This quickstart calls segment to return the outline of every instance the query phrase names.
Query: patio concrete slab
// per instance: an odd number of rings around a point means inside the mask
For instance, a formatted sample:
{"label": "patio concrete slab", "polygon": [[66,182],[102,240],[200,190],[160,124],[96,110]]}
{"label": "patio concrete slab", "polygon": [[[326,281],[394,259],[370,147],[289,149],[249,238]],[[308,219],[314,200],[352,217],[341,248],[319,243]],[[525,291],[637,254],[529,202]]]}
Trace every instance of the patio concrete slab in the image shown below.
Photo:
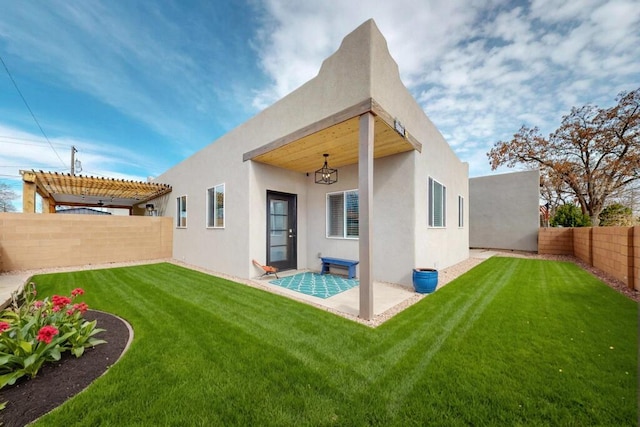
{"label": "patio concrete slab", "polygon": [[11,297],[14,292],[20,292],[31,276],[31,274],[26,272],[18,272],[12,273],[0,274],[0,308],[6,308],[11,302]]}
{"label": "patio concrete slab", "polygon": [[483,259],[487,259],[499,253],[496,251],[491,250],[487,249],[470,249],[469,252],[469,257],[472,258]]}
{"label": "patio concrete slab", "polygon": [[[330,309],[353,316],[358,316],[359,312],[359,288],[358,286],[325,299],[305,294],[278,286],[270,283],[266,280],[259,280],[261,286],[274,293],[283,294],[292,298]],[[378,282],[374,282],[374,287],[373,291],[374,299],[374,315],[378,315],[383,313],[393,307],[406,301],[416,295],[413,289],[399,285]],[[287,274],[279,274],[280,277],[284,277],[298,272]]]}

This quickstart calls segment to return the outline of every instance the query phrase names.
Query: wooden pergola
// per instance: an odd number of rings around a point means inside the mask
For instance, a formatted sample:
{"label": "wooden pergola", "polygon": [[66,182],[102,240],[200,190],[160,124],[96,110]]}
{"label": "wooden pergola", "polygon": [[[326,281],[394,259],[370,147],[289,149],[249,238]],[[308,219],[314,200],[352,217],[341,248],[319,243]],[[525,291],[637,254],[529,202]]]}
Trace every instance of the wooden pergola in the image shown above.
{"label": "wooden pergola", "polygon": [[166,184],[77,175],[73,175],[64,173],[21,170],[23,182],[23,213],[35,213],[35,195],[39,194],[42,198],[43,204],[43,213],[55,213],[58,205],[71,206],[102,207],[111,208],[128,209],[131,215],[137,206],[171,192],[173,188]]}

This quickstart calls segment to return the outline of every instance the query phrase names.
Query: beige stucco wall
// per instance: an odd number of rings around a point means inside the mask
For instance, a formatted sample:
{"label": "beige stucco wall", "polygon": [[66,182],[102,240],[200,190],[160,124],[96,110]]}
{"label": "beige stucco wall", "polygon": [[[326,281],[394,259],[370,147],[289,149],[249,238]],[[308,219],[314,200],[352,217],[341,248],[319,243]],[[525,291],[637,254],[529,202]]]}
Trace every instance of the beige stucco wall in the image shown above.
{"label": "beige stucco wall", "polygon": [[[414,214],[413,193],[413,152],[378,159],[374,163],[373,235],[371,239],[373,246],[373,276],[378,280],[398,283],[411,284],[411,272],[415,265],[413,218]],[[314,184],[310,176],[308,191],[308,250],[307,267],[318,271],[321,265],[317,255],[351,259],[359,259],[359,241],[354,239],[330,238],[326,236],[326,198],[328,193],[358,189],[358,174],[357,165],[339,169],[340,177],[339,182],[330,186]]]}
{"label": "beige stucco wall", "polygon": [[[304,183],[305,175],[243,161],[243,154],[327,117],[368,98],[370,85],[364,65],[368,63],[368,52],[357,48],[364,35],[360,33],[358,37],[345,40],[341,49],[325,61],[318,76],[157,178],[159,182],[172,183],[172,199],[156,202],[163,205],[167,215],[175,216],[175,197],[188,195],[188,225],[186,229],[176,229],[174,240],[174,255],[180,260],[214,270],[243,277],[251,277],[257,273],[250,259],[265,260],[266,237],[266,190],[289,192],[304,198],[304,189],[291,183]],[[206,211],[206,189],[223,181],[226,185],[225,215],[226,229],[205,229]],[[307,245],[304,234],[298,236],[299,268],[306,268],[306,258],[299,256],[305,253]],[[299,225],[304,224],[304,211],[298,210]]]}
{"label": "beige stucco wall", "polygon": [[[397,182],[395,187],[397,195],[403,197],[403,201],[396,204],[411,211],[410,222],[402,233],[410,233],[412,237],[411,242],[404,242],[413,247],[413,257],[407,260],[398,255],[394,262],[398,261],[403,271],[402,283],[411,284],[412,267],[425,267],[442,269],[467,259],[469,254],[469,228],[468,205],[469,196],[468,165],[458,159],[453,150],[410,93],[399,78],[398,66],[389,53],[386,41],[378,33],[374,32],[374,43],[371,49],[374,59],[372,69],[372,97],[403,124],[406,130],[422,144],[422,151],[412,153],[411,164],[400,165],[402,171],[410,178],[412,182]],[[430,176],[447,188],[446,207],[446,228],[429,228],[428,223],[428,180]],[[464,198],[464,227],[458,227],[458,195]],[[410,202],[404,198],[411,198]]]}
{"label": "beige stucco wall", "polygon": [[[415,219],[416,241],[416,267],[425,267],[439,269],[443,269],[468,258],[469,254],[469,193],[468,164],[460,162],[439,133],[435,128],[428,130],[427,142],[423,147],[423,151],[420,156],[416,156],[415,195],[416,214]],[[428,177],[431,177],[446,187],[446,228],[432,228],[428,226]],[[464,200],[464,227],[458,227],[458,196],[462,196]]]}
{"label": "beige stucco wall", "polygon": [[[308,215],[308,194],[309,180],[306,175],[259,163],[249,163],[250,167],[250,191],[251,197],[249,210],[251,214],[249,227],[250,227],[249,255],[250,259],[255,259],[265,263],[266,258],[267,198],[267,191],[273,191],[297,195],[297,245],[296,249],[298,264],[298,268],[309,268],[307,263]],[[259,272],[251,266],[251,274],[254,275]]]}
{"label": "beige stucco wall", "polygon": [[533,170],[480,177],[470,179],[470,247],[534,251],[538,251],[539,205],[539,170]]}
{"label": "beige stucco wall", "polygon": [[53,215],[18,213],[0,213],[0,271],[8,271],[84,265],[172,258],[172,239],[173,231],[171,218],[131,216]]}
{"label": "beige stucco wall", "polygon": [[[241,277],[252,277],[259,274],[250,260],[264,261],[266,249],[266,190],[296,194],[298,198],[298,268],[319,269],[317,254],[358,259],[358,241],[326,238],[326,193],[358,188],[357,164],[339,169],[339,183],[329,186],[313,184],[314,177],[242,159],[243,154],[373,97],[387,112],[401,121],[411,135],[423,144],[423,151],[396,155],[374,161],[374,279],[410,284],[412,267],[433,267],[444,268],[468,257],[468,217],[465,211],[465,228],[457,228],[457,196],[462,195],[468,201],[468,166],[459,161],[447,143],[401,82],[396,64],[389,54],[386,42],[372,21],[368,21],[345,38],[338,51],[324,61],[318,76],[189,158],[158,177],[157,181],[172,184],[173,190],[171,197],[156,201],[165,215],[175,216],[176,197],[188,195],[188,225],[186,229],[176,229],[174,236],[174,256],[183,261]],[[431,229],[427,228],[427,181],[430,174],[447,186],[447,229]],[[225,182],[225,229],[206,229],[206,189]]]}

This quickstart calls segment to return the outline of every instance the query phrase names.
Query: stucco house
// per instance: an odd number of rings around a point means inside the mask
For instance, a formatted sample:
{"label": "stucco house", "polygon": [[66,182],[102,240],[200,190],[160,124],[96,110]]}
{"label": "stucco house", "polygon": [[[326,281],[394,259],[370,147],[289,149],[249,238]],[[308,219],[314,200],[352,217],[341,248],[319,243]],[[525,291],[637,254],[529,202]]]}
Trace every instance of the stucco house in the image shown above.
{"label": "stucco house", "polygon": [[[172,193],[152,201],[160,215],[175,217],[174,258],[195,265],[243,278],[257,277],[260,273],[252,263],[252,259],[284,269],[320,269],[320,255],[357,260],[360,283],[360,316],[366,318],[372,317],[372,280],[411,285],[413,269],[417,267],[446,268],[469,257],[468,211],[468,165],[460,161],[401,81],[397,65],[389,53],[386,41],[373,20],[368,20],[345,37],[339,49],[324,61],[317,76],[260,113],[161,175],[155,180],[172,185]],[[327,160],[329,168],[337,170],[337,182],[326,186],[327,176],[315,173]]]}

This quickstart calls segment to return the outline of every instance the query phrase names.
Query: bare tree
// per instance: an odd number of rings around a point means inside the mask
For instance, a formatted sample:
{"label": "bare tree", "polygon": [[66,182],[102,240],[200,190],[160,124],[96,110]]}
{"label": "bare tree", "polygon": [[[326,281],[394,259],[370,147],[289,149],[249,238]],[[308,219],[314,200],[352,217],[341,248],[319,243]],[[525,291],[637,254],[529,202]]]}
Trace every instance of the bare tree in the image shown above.
{"label": "bare tree", "polygon": [[567,204],[575,203],[575,198],[569,189],[559,181],[552,176],[548,176],[545,171],[541,171],[540,178],[540,193],[541,199],[545,201],[552,217],[552,215],[558,207]]}
{"label": "bare tree", "polygon": [[19,195],[14,191],[13,191],[11,187],[4,183],[0,182],[0,212],[15,212],[16,210],[15,206],[11,202],[19,198]]}
{"label": "bare tree", "polygon": [[603,109],[590,105],[572,109],[570,115],[564,116],[560,127],[546,138],[540,135],[539,129],[524,126],[516,133],[511,141],[498,141],[487,154],[493,170],[502,165],[512,167],[518,164],[539,167],[547,185],[551,186],[553,197],[565,198],[568,194],[579,204],[583,212],[590,217],[593,225],[598,225],[598,216],[609,197],[640,180],[640,88],[628,93],[622,92],[617,96],[617,105],[610,108]]}

